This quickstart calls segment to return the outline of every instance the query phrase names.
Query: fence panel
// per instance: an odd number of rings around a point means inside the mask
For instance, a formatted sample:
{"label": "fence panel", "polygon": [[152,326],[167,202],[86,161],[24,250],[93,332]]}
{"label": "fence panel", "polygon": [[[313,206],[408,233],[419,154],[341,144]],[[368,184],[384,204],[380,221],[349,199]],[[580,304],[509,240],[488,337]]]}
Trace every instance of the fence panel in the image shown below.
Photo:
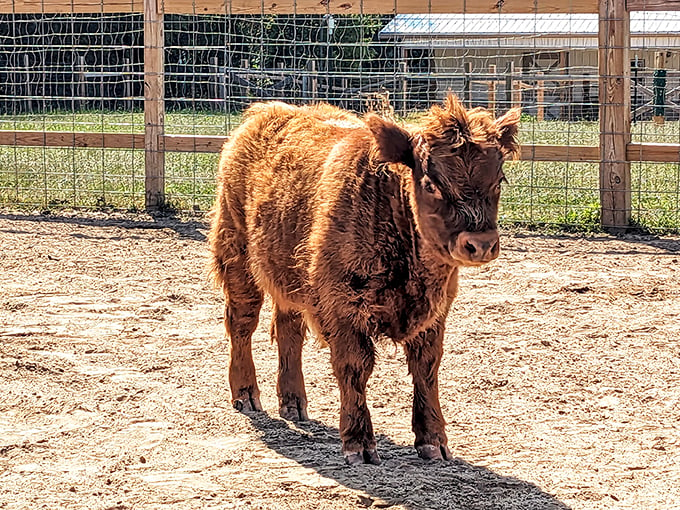
{"label": "fence panel", "polygon": [[144,152],[131,147],[144,148],[143,141],[130,135],[143,132],[143,118],[136,113],[143,107],[139,97],[143,90],[143,49],[142,18],[141,14],[0,14],[0,139],[0,204],[48,207],[69,206],[99,207],[109,204],[125,207],[139,206],[144,193]]}
{"label": "fence panel", "polygon": [[[500,114],[513,105],[523,106],[522,161],[507,163],[510,185],[505,189],[501,217],[505,223],[554,224],[590,229],[604,220],[606,225],[639,225],[654,229],[680,230],[679,128],[678,111],[680,16],[670,12],[630,12],[631,35],[612,42],[605,41],[600,17],[617,24],[623,2],[615,1],[598,17],[598,2],[504,2],[502,10],[485,4],[431,2],[426,7],[405,2],[311,3],[256,5],[245,0],[200,4],[179,1],[147,2],[145,14],[139,2],[96,4],[43,2],[38,13],[18,0],[0,0],[0,42],[0,203],[13,206],[142,208],[163,206],[186,210],[206,210],[213,200],[217,153],[226,135],[239,124],[243,110],[254,101],[276,99],[302,104],[323,100],[360,113],[371,110],[415,123],[427,108],[451,90],[470,106],[490,107]],[[610,70],[598,56],[605,44],[620,66]],[[601,95],[603,86],[621,87],[623,97],[612,101]],[[623,108],[630,112],[632,123],[626,122]],[[665,47],[663,63],[657,53]],[[77,14],[88,9],[98,13]]]}

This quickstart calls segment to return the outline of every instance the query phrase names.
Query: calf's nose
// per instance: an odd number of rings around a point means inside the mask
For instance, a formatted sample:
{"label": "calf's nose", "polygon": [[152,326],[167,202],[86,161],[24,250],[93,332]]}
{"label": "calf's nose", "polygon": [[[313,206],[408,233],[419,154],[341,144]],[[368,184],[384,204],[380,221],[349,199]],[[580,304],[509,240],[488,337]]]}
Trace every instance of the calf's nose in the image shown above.
{"label": "calf's nose", "polygon": [[490,262],[498,257],[500,249],[498,231],[494,229],[481,232],[469,232],[465,231],[459,234],[452,256],[464,263],[469,263],[480,264]]}

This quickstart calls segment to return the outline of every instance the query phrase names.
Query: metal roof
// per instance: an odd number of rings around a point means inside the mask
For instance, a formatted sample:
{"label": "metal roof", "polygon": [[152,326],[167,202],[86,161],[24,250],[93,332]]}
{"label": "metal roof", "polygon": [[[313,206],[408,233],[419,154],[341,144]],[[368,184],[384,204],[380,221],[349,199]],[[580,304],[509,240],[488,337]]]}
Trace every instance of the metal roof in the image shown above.
{"label": "metal roof", "polygon": [[[554,13],[552,14],[398,14],[380,31],[380,38],[384,39],[396,37],[411,38],[409,37],[424,38],[495,37],[527,36],[538,37],[562,36],[579,37],[598,36],[598,14],[576,14]],[[680,12],[661,12],[631,12],[630,17],[630,30],[632,36],[655,35],[680,35]]]}

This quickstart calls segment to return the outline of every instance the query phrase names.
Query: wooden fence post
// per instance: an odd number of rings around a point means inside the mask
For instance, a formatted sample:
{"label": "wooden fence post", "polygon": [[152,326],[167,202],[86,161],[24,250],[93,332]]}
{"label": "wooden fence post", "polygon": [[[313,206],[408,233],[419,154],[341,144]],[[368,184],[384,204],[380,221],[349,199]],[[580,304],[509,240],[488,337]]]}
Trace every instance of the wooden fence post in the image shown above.
{"label": "wooden fence post", "polygon": [[665,118],[665,99],[666,77],[665,51],[660,51],[655,53],[654,66],[653,92],[654,96],[653,119],[653,123],[660,126],[664,124]]}
{"label": "wooden fence post", "polygon": [[406,75],[407,71],[407,63],[404,59],[404,61],[399,62],[399,72],[401,76],[401,94],[400,92],[401,100],[401,109],[402,115],[406,115],[408,107],[407,100],[407,90],[408,88]]}
{"label": "wooden fence post", "polygon": [[471,80],[472,66],[471,62],[464,62],[463,66],[464,68],[464,73],[463,96],[464,104],[467,109],[471,108],[472,99],[471,98]]}
{"label": "wooden fence post", "polygon": [[242,80],[238,81],[235,89],[235,94],[231,96],[237,98],[236,105],[238,109],[245,109],[248,104],[250,93],[249,85],[251,76],[248,70],[250,69],[250,64],[249,59],[241,59],[240,64],[240,69],[246,70],[242,75],[246,77]]}
{"label": "wooden fence post", "polygon": [[513,108],[517,107],[522,108],[522,88],[525,83],[519,80],[514,80],[512,83],[512,106]]}
{"label": "wooden fence post", "polygon": [[544,90],[545,82],[541,78],[544,73],[539,71],[537,74],[539,78],[536,83],[536,93],[537,115],[537,121],[543,121],[545,116],[545,107]]}
{"label": "wooden fence post", "polygon": [[[560,116],[561,120],[573,120],[573,112],[572,103],[574,82],[561,81],[563,82],[559,82],[560,96],[560,100],[562,104],[560,108]],[[560,51],[559,56],[559,67],[562,74],[567,75],[569,74],[569,63],[570,55],[568,51]]]}
{"label": "wooden fence post", "polygon": [[316,60],[308,60],[305,67],[306,73],[303,77],[302,84],[303,96],[305,100],[313,102],[318,98],[318,78],[316,72]]}
{"label": "wooden fence post", "polygon": [[164,29],[163,0],[144,0],[144,84],[145,96],[144,107],[145,129],[145,202],[146,208],[152,210],[162,208],[165,204],[165,179],[164,122],[165,113],[164,102]]}
{"label": "wooden fence post", "polygon": [[24,53],[23,57],[24,57],[25,84],[25,92],[26,98],[25,102],[27,109],[27,113],[33,114],[33,104],[31,80],[31,68],[28,54]]}
{"label": "wooden fence post", "polygon": [[630,166],[626,154],[627,145],[630,141],[631,112],[630,107],[630,67],[629,54],[630,30],[630,17],[624,0],[601,0],[599,4],[599,96],[600,136],[600,183],[601,223],[604,228],[613,232],[623,232],[630,225],[631,213],[631,185]]}
{"label": "wooden fence post", "polygon": [[124,84],[125,108],[133,111],[134,107],[133,88],[133,77],[132,73],[131,60],[128,58],[124,58],[124,70],[123,74],[124,78]]}
{"label": "wooden fence post", "polygon": [[497,68],[496,64],[489,64],[489,74],[492,75],[492,79],[488,83],[488,94],[487,109],[495,115],[496,111],[496,78]]}
{"label": "wooden fence post", "polygon": [[[212,99],[217,100],[221,99],[220,94],[220,77],[218,59],[217,57],[210,57],[211,66],[210,67],[213,81],[212,88]],[[212,110],[219,110],[221,105],[221,101],[216,101],[212,103]]]}
{"label": "wooden fence post", "polygon": [[514,66],[514,62],[511,61],[507,63],[505,74],[506,72],[505,85],[505,110],[509,110],[512,106],[513,96],[513,90],[514,86],[513,84]]}
{"label": "wooden fence post", "polygon": [[76,72],[74,73],[75,79],[75,84],[77,100],[76,104],[78,108],[82,108],[86,105],[87,91],[87,86],[85,76],[85,56],[81,55],[77,56]]}

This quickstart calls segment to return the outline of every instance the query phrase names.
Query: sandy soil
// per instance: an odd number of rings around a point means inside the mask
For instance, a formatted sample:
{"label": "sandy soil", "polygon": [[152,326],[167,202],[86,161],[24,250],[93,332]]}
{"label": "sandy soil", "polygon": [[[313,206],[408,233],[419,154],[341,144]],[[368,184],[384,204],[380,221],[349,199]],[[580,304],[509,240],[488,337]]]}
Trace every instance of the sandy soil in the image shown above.
{"label": "sandy soil", "polygon": [[276,349],[268,339],[269,306],[265,308],[253,345],[266,412],[247,417],[230,408],[226,369],[229,353],[221,322],[222,300],[206,278],[206,228],[202,222],[91,214],[51,217],[5,213],[0,214],[0,508],[82,508],[95,509],[200,508],[345,510],[359,508],[430,509],[680,509],[680,238],[547,236],[525,232],[504,232],[502,258],[487,268],[463,271],[461,293],[450,314],[440,392],[455,462],[427,464],[416,457],[410,429],[411,388],[403,353],[390,344],[381,346],[379,363],[370,382],[369,399],[383,461],[381,466],[345,467],[337,434],[338,394],[326,351],[307,341],[305,369],[312,421],[297,426],[278,417],[275,390]]}

